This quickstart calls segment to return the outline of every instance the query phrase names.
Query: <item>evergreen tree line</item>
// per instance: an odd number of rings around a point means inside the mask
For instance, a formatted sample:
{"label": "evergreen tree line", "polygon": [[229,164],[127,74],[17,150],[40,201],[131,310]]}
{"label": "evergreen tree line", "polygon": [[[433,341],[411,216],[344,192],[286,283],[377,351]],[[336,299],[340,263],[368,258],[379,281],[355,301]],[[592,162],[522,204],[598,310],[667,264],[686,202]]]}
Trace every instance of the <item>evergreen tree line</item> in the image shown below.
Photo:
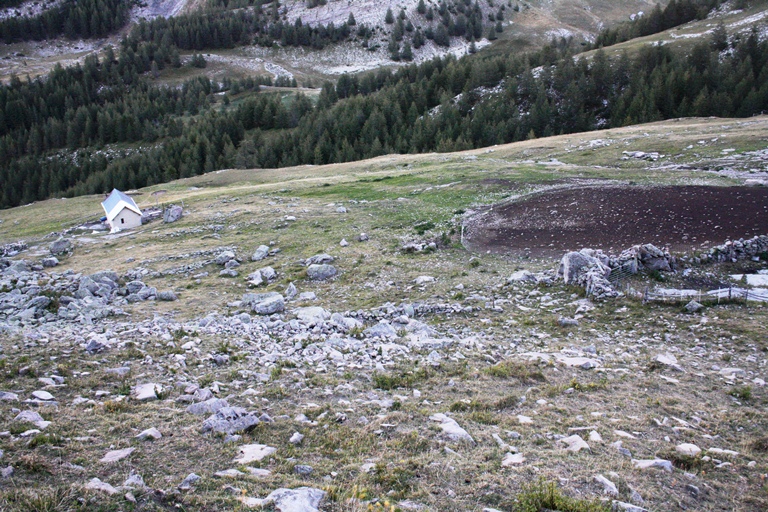
{"label": "evergreen tree line", "polygon": [[613,28],[607,28],[600,32],[594,44],[595,48],[609,46],[633,39],[658,33],[684,24],[692,21],[705,19],[710,12],[727,0],[671,0],[663,10],[658,2],[650,13],[642,16],[630,22],[623,23]]}
{"label": "evergreen tree line", "polygon": [[24,3],[25,0],[0,0],[0,8],[4,9],[7,8],[11,8],[16,7]]}
{"label": "evergreen tree line", "polygon": [[11,17],[0,22],[0,39],[9,44],[13,42],[50,39],[62,36],[72,39],[82,38],[86,39],[104,37],[123,27],[127,22],[134,2],[122,0],[66,0],[59,5],[32,17]]}
{"label": "evergreen tree line", "polygon": [[286,23],[280,20],[276,10],[266,14],[258,3],[253,10],[220,11],[216,12],[200,12],[169,18],[160,17],[150,21],[141,21],[122,42],[123,48],[130,46],[135,50],[141,42],[151,42],[161,48],[175,47],[182,50],[195,50],[231,48],[254,43],[263,46],[271,47],[277,40],[284,46],[303,46],[321,49],[330,44],[346,40],[352,33],[346,22],[336,27],[332,22],[327,25],[308,26],[298,19],[293,23]]}
{"label": "evergreen tree line", "polygon": [[[372,95],[353,94],[345,100],[326,99],[333,107],[316,109],[300,122],[296,130],[269,135],[260,133],[255,135],[258,151],[245,161],[245,167],[276,167],[310,163],[319,164],[341,162],[393,152],[402,153],[462,150],[521,140],[529,137],[578,132],[687,116],[748,116],[768,110],[768,42],[760,42],[756,31],[737,45],[733,55],[721,61],[712,43],[698,45],[690,55],[678,55],[664,47],[645,47],[634,59],[626,55],[612,62],[600,51],[591,63],[584,58],[575,63],[569,56],[544,69],[537,77],[531,71],[535,66],[523,59],[448,60],[409,68],[397,82]],[[502,79],[504,85],[502,94],[484,98],[478,94],[478,87],[496,85]]]}
{"label": "evergreen tree line", "polygon": [[[185,120],[206,111],[216,100],[216,92],[230,90],[238,92],[258,90],[259,83],[271,85],[272,79],[267,77],[238,80],[225,79],[221,85],[202,76],[185,82],[180,88],[154,87],[147,78],[137,74],[137,63],[143,71],[147,70],[134,53],[132,62],[126,54],[117,62],[109,51],[101,63],[96,56],[89,56],[82,65],[64,69],[58,66],[44,79],[22,82],[17,77],[0,89],[0,206],[11,206],[61,193],[84,181],[91,175],[105,170],[110,161],[102,154],[92,149],[117,142],[150,144],[160,140],[175,140],[185,134]],[[259,101],[270,100],[270,109],[278,113],[278,121],[262,122],[258,127],[269,129],[289,127],[293,114],[285,113],[278,97],[259,97]],[[55,153],[62,149],[90,148],[76,155]],[[270,111],[263,105],[259,112]]]}
{"label": "evergreen tree line", "polygon": [[[62,152],[9,158],[0,168],[1,204],[6,207],[54,195],[96,194],[112,188],[134,188],[229,167],[277,167],[311,163],[318,164],[349,161],[392,152],[407,153],[462,150],[542,136],[606,128],[684,116],[748,116],[768,110],[768,41],[761,42],[755,29],[748,37],[725,39],[733,51],[720,53],[720,38],[700,43],[688,54],[678,54],[666,46],[643,47],[634,57],[607,58],[601,49],[590,59],[573,59],[573,46],[562,40],[530,56],[478,56],[468,59],[444,58],[401,68],[395,73],[383,70],[358,76],[342,76],[336,85],[325,83],[315,107],[301,94],[287,107],[274,95],[259,95],[229,108],[210,108],[216,86],[189,84],[187,94],[201,106],[199,114],[178,122],[178,92],[146,92],[158,96],[157,138],[162,144],[111,160],[90,146],[77,152],[76,159]],[[144,116],[149,105],[114,86],[93,86],[77,92],[76,83],[102,80],[109,84],[124,58],[115,64],[93,63],[91,71],[66,79],[56,76],[23,84],[17,81],[2,91],[6,127],[12,118],[16,129],[2,140],[11,140],[22,130],[33,131],[16,110],[26,97],[53,95],[51,108],[61,119],[87,126],[90,102],[101,101],[102,95],[115,94],[114,103],[126,102],[121,115],[132,108]],[[139,80],[127,89],[137,89],[144,77],[133,75],[142,61],[136,56],[121,80]],[[49,82],[69,85],[68,94],[44,89]],[[173,109],[176,118],[164,125],[165,114]],[[497,85],[501,92],[490,95],[481,92]],[[136,130],[148,129],[144,118]],[[23,95],[15,90],[29,88]]]}

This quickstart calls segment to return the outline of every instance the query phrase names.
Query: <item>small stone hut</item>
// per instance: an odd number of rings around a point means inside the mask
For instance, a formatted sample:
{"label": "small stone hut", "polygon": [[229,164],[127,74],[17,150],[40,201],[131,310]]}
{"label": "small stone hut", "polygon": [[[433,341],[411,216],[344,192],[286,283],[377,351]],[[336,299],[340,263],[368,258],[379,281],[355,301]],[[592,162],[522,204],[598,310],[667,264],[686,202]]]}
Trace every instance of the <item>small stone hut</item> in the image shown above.
{"label": "small stone hut", "polygon": [[116,189],[114,189],[101,204],[106,214],[106,221],[112,231],[137,227],[141,225],[142,212],[131,197]]}

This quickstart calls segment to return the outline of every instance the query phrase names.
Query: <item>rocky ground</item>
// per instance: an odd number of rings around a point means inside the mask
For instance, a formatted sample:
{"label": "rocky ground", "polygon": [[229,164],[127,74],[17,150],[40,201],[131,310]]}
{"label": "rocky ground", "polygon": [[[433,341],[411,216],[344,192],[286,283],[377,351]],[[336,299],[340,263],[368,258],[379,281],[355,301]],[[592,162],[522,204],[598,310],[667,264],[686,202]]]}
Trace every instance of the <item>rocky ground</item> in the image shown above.
{"label": "rocky ground", "polygon": [[[556,138],[461,154],[387,157],[355,164],[258,172],[228,171],[163,186],[163,200],[184,206],[136,230],[112,234],[70,224],[47,235],[67,219],[79,219],[98,198],[58,200],[2,212],[0,224],[3,246],[0,276],[0,506],[3,510],[153,509],[396,510],[525,510],[526,505],[559,510],[764,510],[768,504],[766,419],[766,311],[763,303],[713,299],[686,310],[686,303],[645,303],[630,291],[652,287],[707,289],[725,284],[749,286],[731,274],[760,275],[768,266],[761,253],[726,262],[676,257],[674,272],[662,268],[668,253],[644,250],[638,259],[646,269],[620,282],[621,296],[600,300],[558,276],[559,259],[472,253],[461,246],[462,213],[503,199],[511,182],[517,192],[579,176],[609,178],[606,164],[613,163],[619,181],[636,172],[663,184],[671,171],[633,170],[635,164],[598,149],[589,154],[600,168],[586,167],[564,148],[594,136]],[[686,130],[701,122],[699,133],[718,126],[712,121],[637,127],[649,134],[635,150],[649,150],[655,143],[687,145]],[[744,127],[729,143],[741,154],[761,143]],[[702,180],[701,170],[677,169],[673,182]],[[157,201],[150,188],[135,194],[142,209]],[[542,163],[520,163],[545,150]],[[552,174],[551,157],[568,167]]]}

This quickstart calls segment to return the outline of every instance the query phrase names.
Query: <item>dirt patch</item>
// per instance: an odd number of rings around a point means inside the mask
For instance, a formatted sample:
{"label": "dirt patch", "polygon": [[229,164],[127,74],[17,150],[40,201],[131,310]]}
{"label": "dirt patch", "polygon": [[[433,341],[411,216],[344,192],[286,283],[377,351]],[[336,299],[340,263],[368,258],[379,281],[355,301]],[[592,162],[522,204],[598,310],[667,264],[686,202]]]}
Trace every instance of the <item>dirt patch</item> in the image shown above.
{"label": "dirt patch", "polygon": [[617,186],[613,187],[587,187],[564,189],[536,194],[508,203],[492,206],[474,215],[465,223],[464,242],[470,250],[514,255],[523,253],[541,257],[557,257],[565,251],[589,247],[615,252],[638,243],[650,243],[676,251],[685,251],[739,238],[768,233],[768,187],[665,186],[659,187]]}

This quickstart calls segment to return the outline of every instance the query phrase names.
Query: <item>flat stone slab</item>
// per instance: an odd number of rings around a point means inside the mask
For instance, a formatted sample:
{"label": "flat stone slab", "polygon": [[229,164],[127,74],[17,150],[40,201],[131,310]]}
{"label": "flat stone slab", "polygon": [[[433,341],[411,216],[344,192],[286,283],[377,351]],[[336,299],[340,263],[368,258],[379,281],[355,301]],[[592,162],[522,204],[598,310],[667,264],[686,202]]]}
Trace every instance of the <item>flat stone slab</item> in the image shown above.
{"label": "flat stone slab", "polygon": [[694,444],[687,443],[683,443],[676,446],[676,451],[681,454],[685,456],[694,457],[701,453],[702,449]]}
{"label": "flat stone slab", "polygon": [[134,398],[140,401],[145,401],[154,400],[158,399],[156,390],[158,391],[162,391],[162,387],[155,383],[146,383],[134,387]]}
{"label": "flat stone slab", "polygon": [[516,465],[519,465],[524,463],[526,459],[522,454],[518,453],[512,454],[514,453],[507,453],[501,463],[502,467],[508,467]]}
{"label": "flat stone slab", "polygon": [[474,440],[456,421],[442,413],[438,413],[429,417],[430,420],[440,422],[440,427],[449,439],[456,441],[465,441],[471,444],[475,444]]}
{"label": "flat stone slab", "polygon": [[252,508],[260,508],[271,504],[278,512],[319,512],[319,505],[326,496],[326,492],[319,489],[307,487],[302,487],[294,489],[279,488],[268,495],[266,499],[261,499],[249,497],[242,497],[241,502],[246,506]]}
{"label": "flat stone slab", "polygon": [[684,369],[679,365],[678,361],[675,356],[669,353],[659,354],[655,357],[654,362],[658,363],[680,372],[684,372]]}
{"label": "flat stone slab", "polygon": [[46,401],[50,401],[55,399],[53,395],[46,391],[42,390],[40,390],[32,392],[32,396],[37,399],[40,400]]}
{"label": "flat stone slab", "polygon": [[566,445],[565,450],[570,452],[577,453],[583,449],[590,451],[589,445],[578,435],[575,434],[564,438],[557,441]]}
{"label": "flat stone slab", "polygon": [[132,447],[130,448],[110,451],[105,454],[99,461],[105,463],[111,463],[119,461],[126,458],[132,454],[136,449]]}
{"label": "flat stone slab", "polygon": [[706,450],[706,451],[711,454],[717,455],[738,456],[739,452],[731,450],[724,449],[718,448],[710,448]]}
{"label": "flat stone slab", "polygon": [[149,439],[156,440],[162,438],[161,432],[156,428],[152,427],[143,431],[134,437],[140,440],[145,440]]}
{"label": "flat stone slab", "polygon": [[107,493],[107,494],[112,495],[116,494],[119,492],[116,488],[109,484],[100,480],[99,478],[93,478],[86,484],[85,488],[87,489],[94,490]]}
{"label": "flat stone slab", "polygon": [[633,459],[632,462],[636,469],[642,469],[657,468],[662,469],[669,472],[673,472],[673,466],[671,462],[667,460],[659,459],[655,459],[639,460]]}
{"label": "flat stone slab", "polygon": [[242,445],[239,449],[239,455],[233,461],[241,464],[245,464],[256,461],[260,461],[265,458],[276,452],[276,448],[261,444],[252,444],[248,445]]}

